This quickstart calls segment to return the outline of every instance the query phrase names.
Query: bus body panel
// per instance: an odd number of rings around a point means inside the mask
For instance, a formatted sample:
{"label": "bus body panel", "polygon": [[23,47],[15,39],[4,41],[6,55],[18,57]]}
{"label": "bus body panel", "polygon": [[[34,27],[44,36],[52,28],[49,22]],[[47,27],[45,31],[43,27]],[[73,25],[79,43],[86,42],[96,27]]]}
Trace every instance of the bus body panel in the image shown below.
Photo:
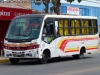
{"label": "bus body panel", "polygon": [[96,35],[94,35],[90,36],[92,35],[88,36],[89,35],[85,36],[76,36],[78,37],[74,36],[62,37],[57,38],[56,41],[56,53],[57,55],[55,56],[61,56],[70,55],[79,54],[80,53],[80,49],[83,47],[87,48],[86,49],[86,53],[89,53],[90,51],[90,53],[98,50],[98,34]]}
{"label": "bus body panel", "polygon": [[[40,48],[37,49],[29,49],[28,50],[27,49],[26,50],[24,49],[24,50],[20,50],[20,47],[18,47],[22,45],[23,47],[27,45],[27,46],[33,43],[38,43],[37,40],[32,40],[32,42],[24,42],[24,43],[12,43],[12,42],[4,41],[6,45],[7,44],[9,47],[15,47],[15,46],[19,48],[12,50],[11,49],[4,49],[4,52],[5,52],[5,57],[9,57],[9,58],[39,58],[39,55],[38,55],[38,50],[40,50]],[[21,57],[17,55],[21,55]],[[23,46],[22,44],[24,44]]]}

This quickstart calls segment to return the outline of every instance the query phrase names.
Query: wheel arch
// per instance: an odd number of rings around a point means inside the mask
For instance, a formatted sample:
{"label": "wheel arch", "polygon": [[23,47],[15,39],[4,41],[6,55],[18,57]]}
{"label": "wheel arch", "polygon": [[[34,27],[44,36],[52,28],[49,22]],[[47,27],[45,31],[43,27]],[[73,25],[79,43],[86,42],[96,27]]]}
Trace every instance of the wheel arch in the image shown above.
{"label": "wheel arch", "polygon": [[83,45],[80,49],[80,54],[81,52],[86,53],[86,47],[84,46]]}
{"label": "wheel arch", "polygon": [[49,49],[45,49],[43,52],[43,53],[46,52],[48,57],[51,58],[51,51]]}

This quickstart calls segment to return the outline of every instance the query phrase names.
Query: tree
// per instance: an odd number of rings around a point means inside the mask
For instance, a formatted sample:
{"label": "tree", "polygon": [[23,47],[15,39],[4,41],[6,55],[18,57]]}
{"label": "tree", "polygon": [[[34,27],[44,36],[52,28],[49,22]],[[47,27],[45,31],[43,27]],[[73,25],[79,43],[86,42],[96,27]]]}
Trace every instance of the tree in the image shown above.
{"label": "tree", "polygon": [[[54,10],[55,13],[59,15],[60,13],[60,4],[61,6],[60,0],[52,0],[52,2],[54,6],[52,7],[51,8],[52,12]],[[64,0],[71,3],[75,0]],[[82,0],[76,0],[80,3]]]}
{"label": "tree", "polygon": [[45,10],[44,8],[45,13],[48,13],[48,7],[50,6],[48,6],[50,2],[50,0],[42,0],[44,5],[45,5]]}
{"label": "tree", "polygon": [[52,0],[53,5],[54,6],[50,8],[50,11],[55,11],[53,12],[59,15],[60,13],[60,4],[61,6],[60,0]]}
{"label": "tree", "polygon": [[[50,8],[50,11],[55,11],[53,12],[59,15],[60,13],[60,8],[61,2],[60,1],[62,0],[34,0],[37,1],[41,1],[40,4],[42,1],[45,6],[45,10],[44,8],[45,13],[48,13],[48,6],[50,1],[52,1],[53,5],[54,6]],[[75,0],[64,0],[71,3]],[[80,3],[82,0],[76,0]]]}
{"label": "tree", "polygon": [[50,0],[34,0],[34,3],[37,5],[41,5],[39,4],[43,3],[45,7],[44,11],[46,12],[44,13],[48,13],[48,9],[49,5],[48,7]]}
{"label": "tree", "polygon": [[[65,0],[66,1],[71,3],[76,0]],[[77,0],[79,3],[83,0]]]}

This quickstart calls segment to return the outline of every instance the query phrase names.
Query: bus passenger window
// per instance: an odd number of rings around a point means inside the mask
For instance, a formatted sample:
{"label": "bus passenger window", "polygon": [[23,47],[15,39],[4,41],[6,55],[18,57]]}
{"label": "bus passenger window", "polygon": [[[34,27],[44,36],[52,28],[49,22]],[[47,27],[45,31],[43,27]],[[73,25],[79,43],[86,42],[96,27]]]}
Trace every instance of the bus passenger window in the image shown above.
{"label": "bus passenger window", "polygon": [[85,22],[85,26],[86,28],[85,27],[86,34],[89,34],[89,20],[86,20]]}
{"label": "bus passenger window", "polygon": [[92,20],[92,34],[99,32],[98,31],[97,20]]}
{"label": "bus passenger window", "polygon": [[63,35],[63,20],[60,20],[58,21],[59,25],[58,23],[59,27],[59,34],[62,35]]}
{"label": "bus passenger window", "polygon": [[94,21],[92,19],[92,34],[94,34]]}
{"label": "bus passenger window", "polygon": [[64,20],[64,35],[69,35],[68,23],[68,20]]}
{"label": "bus passenger window", "polygon": [[71,34],[74,35],[75,35],[75,24],[74,20],[71,20]]}
{"label": "bus passenger window", "polygon": [[79,35],[80,33],[80,20],[75,20],[76,24],[76,35]]}
{"label": "bus passenger window", "polygon": [[85,20],[82,20],[82,34],[85,34]]}

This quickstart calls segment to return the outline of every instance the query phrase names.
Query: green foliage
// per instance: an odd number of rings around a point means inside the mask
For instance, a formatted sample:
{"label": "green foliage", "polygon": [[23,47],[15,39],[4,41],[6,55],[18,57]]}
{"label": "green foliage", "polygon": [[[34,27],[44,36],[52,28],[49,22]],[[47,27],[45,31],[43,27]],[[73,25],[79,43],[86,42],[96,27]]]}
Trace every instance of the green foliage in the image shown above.
{"label": "green foliage", "polygon": [[41,5],[42,1],[41,3],[40,0],[36,0],[34,1],[35,5]]}
{"label": "green foliage", "polygon": [[[52,12],[53,11],[53,9],[56,14],[60,14],[60,7],[61,3],[59,2],[62,0],[51,0],[53,4],[53,7],[51,7]],[[38,1],[42,1],[38,3],[35,3],[36,5],[40,5],[42,2],[45,6],[44,12],[45,11],[47,13],[48,13],[48,9],[49,5],[48,7],[50,0],[35,0]],[[75,0],[64,0],[71,3],[75,1]],[[79,3],[83,0],[77,0]]]}
{"label": "green foliage", "polygon": [[68,0],[66,1],[72,3],[74,0]]}
{"label": "green foliage", "polygon": [[55,1],[56,0],[52,0],[53,5]]}
{"label": "green foliage", "polygon": [[[71,3],[76,0],[65,0],[66,1]],[[83,0],[77,0],[79,3]]]}
{"label": "green foliage", "polygon": [[41,5],[41,3],[35,3],[35,5]]}
{"label": "green foliage", "polygon": [[82,0],[76,0],[80,3]]}

